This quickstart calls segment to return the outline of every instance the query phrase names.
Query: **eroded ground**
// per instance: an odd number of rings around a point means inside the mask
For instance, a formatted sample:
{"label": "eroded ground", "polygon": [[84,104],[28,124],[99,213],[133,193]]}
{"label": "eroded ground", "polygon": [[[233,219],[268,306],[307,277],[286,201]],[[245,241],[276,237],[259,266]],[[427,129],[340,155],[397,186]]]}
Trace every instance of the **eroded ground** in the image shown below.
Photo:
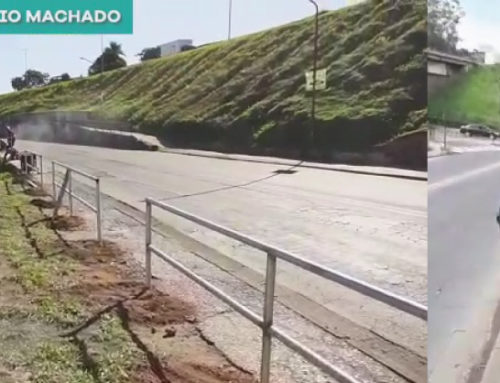
{"label": "eroded ground", "polygon": [[[204,337],[197,327],[197,313],[193,306],[154,287],[148,291],[144,288],[142,275],[127,252],[112,243],[99,244],[85,238],[93,238],[82,219],[65,217],[65,210],[54,222],[50,218],[51,201],[36,190],[26,190],[19,181],[3,169],[0,173],[0,311],[0,381],[5,383],[24,382],[46,383],[73,382],[77,383],[166,382],[256,382],[252,375],[234,365]],[[78,240],[68,240],[66,230],[78,233]]]}

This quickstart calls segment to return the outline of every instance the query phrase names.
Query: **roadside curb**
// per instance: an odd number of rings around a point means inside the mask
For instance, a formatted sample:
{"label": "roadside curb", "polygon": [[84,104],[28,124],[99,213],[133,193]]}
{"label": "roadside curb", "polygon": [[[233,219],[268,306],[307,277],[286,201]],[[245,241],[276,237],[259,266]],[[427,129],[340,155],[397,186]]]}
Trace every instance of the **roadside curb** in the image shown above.
{"label": "roadside curb", "polygon": [[217,159],[235,161],[239,161],[296,167],[323,170],[333,171],[373,176],[388,177],[404,179],[420,181],[427,181],[428,177],[426,172],[418,171],[395,169],[397,168],[366,167],[349,165],[342,165],[326,164],[293,160],[262,157],[255,157],[247,155],[243,155],[223,154],[212,152],[194,151],[178,149],[163,149],[162,152],[173,154]]}
{"label": "roadside curb", "polygon": [[118,135],[132,135],[147,145],[159,147],[157,151],[165,153],[190,156],[226,160],[239,161],[288,166],[293,168],[297,167],[350,173],[364,175],[398,178],[403,179],[421,181],[428,181],[427,172],[390,168],[364,166],[340,165],[312,162],[307,162],[296,160],[283,159],[272,157],[256,156],[241,154],[225,154],[216,152],[192,149],[175,149],[166,147],[160,143],[157,138],[149,135],[149,139],[145,139],[145,136],[127,132],[112,131],[89,127],[83,127],[91,131],[101,131]]}

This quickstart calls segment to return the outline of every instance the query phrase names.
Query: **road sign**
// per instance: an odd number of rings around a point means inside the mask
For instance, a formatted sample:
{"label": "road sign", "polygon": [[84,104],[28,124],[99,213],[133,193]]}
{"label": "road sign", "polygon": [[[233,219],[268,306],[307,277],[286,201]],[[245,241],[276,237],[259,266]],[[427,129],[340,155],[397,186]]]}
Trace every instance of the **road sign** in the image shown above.
{"label": "road sign", "polygon": [[[320,69],[316,71],[316,90],[322,90],[326,89],[326,78],[327,70],[325,69]],[[305,73],[306,77],[306,90],[308,91],[312,91],[314,87],[314,71],[309,71]]]}

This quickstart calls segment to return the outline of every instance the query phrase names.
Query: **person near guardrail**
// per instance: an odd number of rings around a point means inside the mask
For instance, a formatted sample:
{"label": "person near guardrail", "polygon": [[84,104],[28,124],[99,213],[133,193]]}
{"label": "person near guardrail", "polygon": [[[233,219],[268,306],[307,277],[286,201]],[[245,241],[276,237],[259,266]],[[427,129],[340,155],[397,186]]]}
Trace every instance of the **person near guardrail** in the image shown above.
{"label": "person near guardrail", "polygon": [[16,158],[17,156],[17,152],[15,148],[14,148],[16,140],[15,134],[10,126],[6,124],[1,125],[3,131],[6,136],[6,143],[4,143],[5,150],[4,161],[11,159],[11,160]]}

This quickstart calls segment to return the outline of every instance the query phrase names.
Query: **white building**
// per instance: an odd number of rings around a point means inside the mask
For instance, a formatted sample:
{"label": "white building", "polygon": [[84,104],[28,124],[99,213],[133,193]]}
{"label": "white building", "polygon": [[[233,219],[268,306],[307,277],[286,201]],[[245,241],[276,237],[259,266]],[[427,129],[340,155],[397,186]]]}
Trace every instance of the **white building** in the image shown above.
{"label": "white building", "polygon": [[189,39],[181,39],[174,41],[161,45],[160,44],[161,56],[162,57],[174,54],[181,52],[182,48],[185,46],[189,46],[193,45],[193,41]]}

